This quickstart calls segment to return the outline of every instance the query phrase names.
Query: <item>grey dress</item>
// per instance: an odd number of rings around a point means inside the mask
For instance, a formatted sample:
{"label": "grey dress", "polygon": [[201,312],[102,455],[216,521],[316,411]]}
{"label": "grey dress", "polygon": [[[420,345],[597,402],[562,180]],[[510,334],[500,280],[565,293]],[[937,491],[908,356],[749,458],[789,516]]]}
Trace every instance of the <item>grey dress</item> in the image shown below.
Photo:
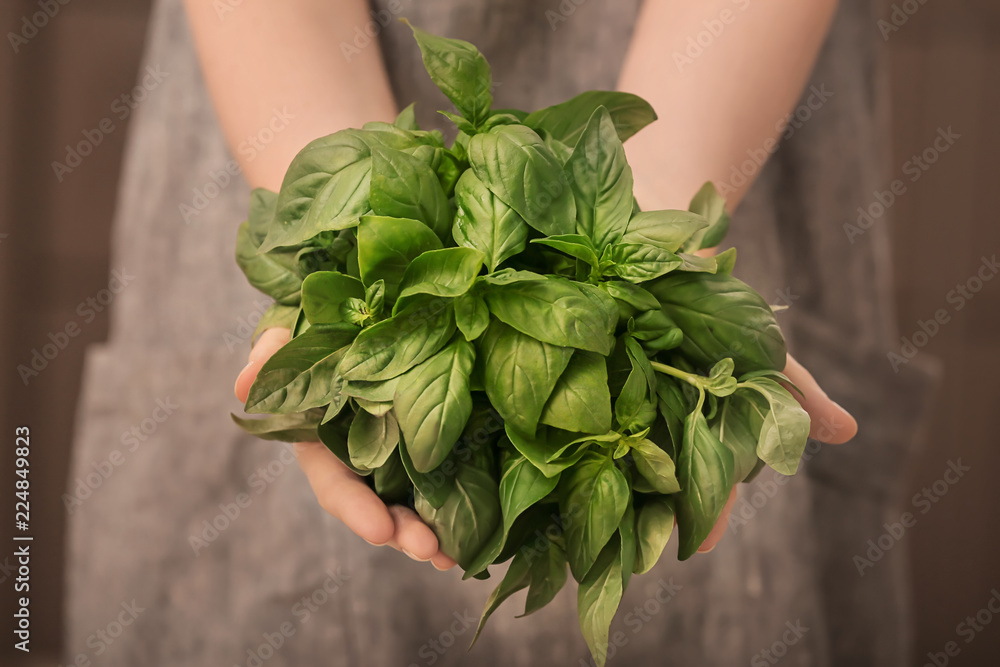
{"label": "grey dress", "polygon": [[[114,236],[113,263],[136,276],[115,302],[110,340],[88,353],[71,480],[118,449],[121,463],[101,486],[73,510],[70,522],[66,662],[83,653],[100,665],[378,665],[589,665],[577,624],[574,585],[532,618],[514,620],[518,597],[495,615],[472,653],[465,650],[493,581],[460,582],[460,572],[440,573],[387,548],[370,547],[321,510],[287,448],[246,437],[231,424],[227,412],[240,409],[229,388],[246,360],[251,329],[267,303],[247,285],[232,259],[237,223],[245,217],[249,191],[242,179],[221,177],[230,159],[201,78],[180,0],[160,0],[155,8],[145,60],[170,74],[139,109],[131,127]],[[853,560],[878,533],[894,498],[908,449],[925,381],[891,374],[883,356],[891,339],[884,224],[850,242],[842,227],[880,182],[880,72],[868,1],[844,0],[813,80],[836,93],[773,156],[737,214],[729,241],[740,248],[739,274],[772,301],[793,302],[781,319],[793,351],[860,420],[862,432],[851,447],[815,447],[804,472],[782,485],[771,471],[745,489],[727,537],[711,555],[676,563],[674,541],[655,571],[633,580],[613,629],[612,665],[704,665],[765,664],[779,656],[785,665],[908,665],[904,552],[898,547],[860,575]],[[403,15],[437,33],[469,39],[481,47],[493,66],[498,107],[540,108],[590,88],[613,89],[638,9],[638,1],[578,3],[569,21],[552,22],[558,2],[429,0],[401,3]],[[398,101],[416,100],[425,124],[444,101],[424,73],[408,30],[393,22],[380,36]],[[118,636],[94,640],[94,631],[121,621]]]}

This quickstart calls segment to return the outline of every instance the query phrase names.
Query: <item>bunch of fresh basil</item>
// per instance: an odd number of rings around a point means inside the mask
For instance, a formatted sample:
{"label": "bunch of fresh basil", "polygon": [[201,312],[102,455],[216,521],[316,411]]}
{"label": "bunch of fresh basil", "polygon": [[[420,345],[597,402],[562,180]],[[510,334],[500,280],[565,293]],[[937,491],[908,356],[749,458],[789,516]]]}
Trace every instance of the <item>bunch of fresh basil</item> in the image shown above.
{"label": "bunch of fresh basil", "polygon": [[489,565],[511,562],[486,607],[480,627],[503,599],[527,587],[526,615],[546,605],[566,583],[567,569],[578,583],[579,624],[598,664],[605,664],[609,626],[632,573],[644,573],[657,562],[677,521],[680,559],[689,558],[712,530],[735,484],[748,479],[766,463],[785,475],[795,473],[809,430],[809,418],[783,384],[785,344],[771,308],[754,290],[732,276],[734,249],[708,259],[691,253],[720,243],[729,225],[723,202],[710,183],[697,193],[688,211],[639,211],[622,142],[656,118],[651,106],[633,94],[593,91],[533,113],[492,107],[490,66],[473,45],[413,29],[429,74],[460,114],[441,112],[458,126],[457,140],[447,147],[439,132],[418,130],[411,105],[392,124],[374,122],[312,141],[292,161],[279,192],[253,191],[248,221],[239,228],[236,259],[252,285],[276,300],[259,327],[288,326],[294,338],[264,364],[248,395],[246,412],[274,415],[263,419],[233,418],[251,434],[280,441],[320,440],[389,503],[411,503],[469,577],[486,578]]}

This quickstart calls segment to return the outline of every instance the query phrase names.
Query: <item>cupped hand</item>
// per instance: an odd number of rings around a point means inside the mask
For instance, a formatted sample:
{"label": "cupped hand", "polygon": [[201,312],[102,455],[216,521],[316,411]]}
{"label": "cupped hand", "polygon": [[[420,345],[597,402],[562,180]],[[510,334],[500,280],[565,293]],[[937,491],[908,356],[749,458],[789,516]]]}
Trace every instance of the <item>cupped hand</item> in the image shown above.
{"label": "cupped hand", "polygon": [[[844,444],[856,435],[858,428],[856,420],[843,408],[829,398],[809,372],[790,355],[787,355],[784,373],[792,383],[802,391],[801,395],[791,387],[787,387],[811,418],[811,424],[809,437],[828,444]],[[737,487],[734,487],[727,503],[719,519],[706,539],[698,550],[699,553],[707,553],[715,547],[725,532],[729,517],[737,496]]]}
{"label": "cupped hand", "polygon": [[[419,561],[430,561],[437,570],[446,570],[457,564],[441,551],[436,536],[412,509],[398,505],[387,506],[366,483],[362,478],[352,471],[320,442],[300,442],[293,445],[298,462],[305,473],[321,507],[342,522],[365,541],[377,546],[388,545]],[[235,396],[242,402],[246,401],[251,386],[263,364],[291,338],[288,328],[270,328],[262,334],[250,353],[249,362],[236,379]]]}

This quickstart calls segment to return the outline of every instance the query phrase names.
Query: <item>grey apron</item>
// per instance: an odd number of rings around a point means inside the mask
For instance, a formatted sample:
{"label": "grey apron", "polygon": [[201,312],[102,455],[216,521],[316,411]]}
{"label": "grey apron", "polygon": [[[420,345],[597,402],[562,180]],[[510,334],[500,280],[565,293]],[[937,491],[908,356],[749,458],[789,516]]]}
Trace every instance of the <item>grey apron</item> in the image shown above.
{"label": "grey apron", "polygon": [[[236,226],[246,216],[249,188],[226,169],[230,159],[202,81],[180,0],[159,0],[152,19],[145,63],[169,74],[133,116],[118,205],[111,265],[135,276],[114,304],[109,342],[88,351],[68,500],[70,516],[66,663],[83,653],[100,665],[252,665],[503,666],[591,664],[577,626],[574,585],[530,619],[516,619],[518,596],[494,616],[472,653],[465,653],[478,615],[495,581],[461,583],[459,571],[443,574],[389,549],[370,547],[322,511],[287,448],[246,437],[231,424],[227,412],[240,409],[229,388],[246,360],[251,330],[267,303],[247,285],[233,260]],[[885,225],[875,225],[851,244],[842,226],[880,183],[882,86],[870,5],[865,0],[844,1],[812,82],[835,93],[783,143],[740,208],[728,242],[739,247],[738,273],[772,301],[792,304],[780,318],[794,352],[860,421],[862,432],[850,447],[813,447],[804,472],[786,482],[770,471],[745,488],[729,533],[714,553],[677,564],[674,541],[652,573],[634,578],[612,631],[611,665],[701,665],[768,664],[776,657],[786,665],[908,665],[909,631],[903,549],[895,549],[860,576],[854,561],[892,506],[913,435],[913,419],[924,396],[924,376],[893,375],[884,357],[892,339]],[[392,0],[373,7],[441,34],[466,38],[481,47],[494,68],[497,107],[539,108],[591,88],[613,89],[640,3],[509,0],[482,2]],[[380,35],[397,100],[416,101],[423,124],[437,123],[433,110],[448,107],[424,73],[409,31],[393,20]],[[112,470],[95,489],[85,480],[101,462],[111,460]]]}

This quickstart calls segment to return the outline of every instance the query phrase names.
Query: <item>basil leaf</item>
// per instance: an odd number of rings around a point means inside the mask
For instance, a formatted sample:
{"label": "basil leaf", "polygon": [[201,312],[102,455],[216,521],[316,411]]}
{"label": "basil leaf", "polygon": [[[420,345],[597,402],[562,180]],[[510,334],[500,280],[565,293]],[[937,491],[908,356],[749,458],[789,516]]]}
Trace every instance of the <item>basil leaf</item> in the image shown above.
{"label": "basil leaf", "polygon": [[487,133],[474,135],[469,142],[469,162],[476,175],[490,191],[515,211],[532,227],[547,236],[574,233],[576,212],[574,200],[561,165],[551,151],[534,131],[522,125],[505,125],[496,127]]}
{"label": "basil leaf", "polygon": [[357,333],[357,328],[350,325],[339,325],[315,331],[310,330],[291,340],[264,363],[250,389],[245,408],[248,413],[289,414],[329,404],[339,389],[336,369],[346,348]]}
{"label": "basil leaf", "polygon": [[680,267],[680,271],[710,273],[718,273],[718,263],[716,257],[703,257],[696,255],[680,252],[677,256],[683,261]]}
{"label": "basil leaf", "polygon": [[559,485],[559,504],[566,541],[567,556],[574,579],[582,581],[604,547],[615,533],[626,510],[629,496],[628,484],[624,476],[616,467],[609,453],[589,452],[562,475]]}
{"label": "basil leaf", "polygon": [[646,288],[661,301],[663,311],[682,329],[685,338],[678,349],[698,366],[709,367],[721,359],[733,357],[736,374],[765,369],[782,369],[786,362],[786,346],[773,312],[761,296],[744,283],[728,275],[675,273],[647,284]]}
{"label": "basil leaf", "polygon": [[555,539],[547,539],[544,544],[541,553],[535,553],[531,561],[530,582],[523,613],[516,618],[527,616],[542,608],[551,602],[564,586],[567,580],[567,560],[564,549]]}
{"label": "basil leaf", "polygon": [[792,475],[796,472],[807,442],[810,428],[810,419],[808,414],[786,389],[770,378],[758,377],[745,382],[740,385],[758,392],[768,403],[770,410],[763,418],[756,455],[781,474]]}
{"label": "basil leaf", "polygon": [[493,285],[483,293],[491,312],[498,319],[527,335],[549,344],[598,352],[604,355],[609,354],[614,344],[613,334],[617,323],[617,306],[606,293],[592,286],[566,280],[548,279],[538,281],[532,280],[502,285]]}
{"label": "basil leaf", "polygon": [[503,579],[494,590],[488,599],[469,649],[474,645],[492,613],[507,599],[515,593],[527,587],[531,582],[530,562],[526,556],[519,551],[514,557]]}
{"label": "basil leaf", "polygon": [[757,447],[763,422],[770,409],[765,400],[754,392],[743,390],[729,397],[722,404],[719,417],[711,426],[712,431],[720,441],[732,451],[734,456],[734,480],[743,482],[752,472],[758,463]]}
{"label": "basil leaf", "polygon": [[467,341],[473,341],[481,336],[489,324],[489,311],[485,301],[478,294],[467,293],[458,297],[454,302],[456,325]]}
{"label": "basil leaf", "polygon": [[737,255],[736,247],[734,247],[714,256],[717,264],[716,273],[723,274],[731,274],[734,269]]}
{"label": "basil leaf", "polygon": [[675,254],[686,241],[699,231],[708,227],[708,221],[693,212],[675,210],[659,210],[637,213],[630,219],[625,233],[621,240],[622,243],[651,245]]}
{"label": "basil leaf", "polygon": [[364,285],[357,279],[334,271],[323,271],[309,274],[302,283],[302,307],[306,317],[311,324],[336,324],[344,321],[342,306],[349,298],[362,299],[365,295]]}
{"label": "basil leaf", "polygon": [[674,511],[670,500],[665,498],[647,497],[638,506],[636,518],[637,552],[633,570],[633,574],[645,574],[656,564],[665,548],[673,531],[674,523]]}
{"label": "basil leaf", "polygon": [[711,431],[699,408],[688,415],[685,421],[684,439],[678,460],[678,479],[682,490],[676,495],[676,511],[680,537],[678,553],[679,560],[685,560],[694,554],[710,533],[728,500],[734,481],[734,457],[732,451],[720,442]]}
{"label": "basil leaf", "polygon": [[560,429],[585,433],[603,434],[611,430],[611,398],[607,380],[607,368],[604,358],[596,353],[578,350],[573,355],[566,369],[560,376],[541,414],[540,422]]}
{"label": "basil leaf", "polygon": [[363,216],[358,229],[358,261],[361,279],[365,285],[371,285],[378,280],[385,280],[386,295],[391,299],[395,299],[399,284],[406,269],[413,260],[424,252],[441,248],[441,242],[431,229],[422,223],[415,220],[374,216]]}
{"label": "basil leaf", "polygon": [[351,461],[358,469],[373,470],[381,467],[396,449],[399,442],[399,430],[396,420],[390,411],[380,416],[374,416],[363,410],[356,414],[350,426],[348,437],[348,450]]}
{"label": "basil leaf", "polygon": [[439,110],[438,113],[444,116],[453,123],[460,132],[471,136],[477,133],[476,128],[473,124],[461,116],[459,115],[444,111]]}
{"label": "basil leaf", "polygon": [[533,240],[532,242],[553,248],[585,262],[596,269],[599,265],[599,258],[594,243],[586,236],[578,234],[567,234],[547,237]]}
{"label": "basil leaf", "polygon": [[501,519],[497,483],[490,472],[467,464],[458,464],[453,486],[443,504],[438,508],[433,507],[418,489],[415,498],[415,510],[437,536],[441,550],[464,568],[468,566],[490,538]]}
{"label": "basil leaf", "polygon": [[393,403],[414,468],[421,473],[430,472],[442,463],[461,435],[472,412],[472,399],[468,381],[475,359],[474,346],[463,340],[457,340],[401,377],[397,386]]}
{"label": "basil leaf", "polygon": [[359,381],[345,382],[342,392],[345,396],[381,403],[392,401],[400,378],[396,377],[388,380],[373,382]]}
{"label": "basil leaf", "polygon": [[413,492],[413,487],[401,462],[398,446],[390,455],[384,464],[373,471],[372,477],[374,488],[380,499],[389,504],[407,504]]}
{"label": "basil leaf", "polygon": [[415,116],[415,103],[411,103],[398,114],[393,124],[400,129],[414,131],[419,129]]}
{"label": "basil leaf", "polygon": [[427,251],[413,259],[405,271],[399,286],[400,290],[400,298],[421,293],[445,297],[457,297],[468,291],[472,286],[483,264],[483,253],[477,250],[468,248],[443,248],[445,249]]}
{"label": "basil leaf", "polygon": [[495,271],[497,266],[505,260],[524,251],[528,235],[528,227],[522,217],[488,189],[472,169],[468,169],[459,178],[455,186],[455,202],[457,210],[452,231],[454,239],[458,245],[478,250],[485,254],[485,261],[490,272]]}
{"label": "basil leaf", "polygon": [[265,188],[258,187],[252,189],[250,199],[248,214],[248,229],[253,247],[260,247],[267,235],[275,214],[278,194]]}
{"label": "basil leaf", "polygon": [[317,428],[319,424],[319,417],[312,412],[308,412],[253,419],[244,418],[231,413],[232,420],[244,431],[261,439],[286,442],[297,442],[318,441]]}
{"label": "basil leaf", "polygon": [[483,372],[484,388],[492,404],[505,422],[530,435],[534,434],[537,423],[559,377],[566,368],[573,353],[572,349],[544,343],[499,322],[493,322],[479,343],[479,356]]}
{"label": "basil leaf", "polygon": [[338,418],[320,424],[317,430],[317,439],[347,467],[355,473],[362,476],[370,474],[369,470],[359,468],[351,461],[348,444],[350,421],[354,416],[348,412]]}
{"label": "basil leaf", "polygon": [[[264,312],[253,333],[251,338],[251,342],[255,342],[262,333],[269,328],[280,327],[291,329],[294,325],[300,310],[297,306],[285,306],[280,304],[274,303]],[[233,342],[243,342],[235,339],[230,339],[227,333],[226,344],[231,346]]]}
{"label": "basil leaf", "polygon": [[626,509],[618,528],[618,534],[620,541],[620,558],[623,590],[627,588],[636,560],[637,554],[636,519],[634,507],[634,495],[630,492]]}
{"label": "basil leaf", "polygon": [[656,246],[643,244],[618,244],[611,247],[612,270],[617,276],[634,283],[645,282],[659,277],[676,269],[682,265],[683,261],[679,256]]}
{"label": "basil leaf", "polygon": [[457,464],[450,458],[438,468],[426,474],[416,471],[408,452],[405,440],[399,442],[397,449],[400,455],[400,459],[406,473],[416,490],[415,496],[419,494],[432,508],[441,508],[450,496],[455,485],[454,481],[457,471]]}
{"label": "basil leaf", "polygon": [[728,231],[730,221],[730,217],[725,208],[725,201],[711,182],[706,182],[696,194],[692,200],[689,207],[692,212],[698,214],[708,221],[709,226],[697,232],[685,243],[685,250],[692,251],[697,249],[714,247],[720,244]]}
{"label": "basil leaf", "polygon": [[676,475],[675,464],[668,453],[647,438],[631,444],[631,452],[638,472],[658,493],[671,494],[681,490]]}
{"label": "basil leaf", "polygon": [[428,226],[443,240],[447,239],[450,231],[452,214],[450,205],[434,170],[426,164],[404,152],[384,149],[372,149],[370,206],[375,215],[417,220]]}
{"label": "basil leaf", "polygon": [[579,583],[577,601],[579,622],[584,637],[597,667],[605,667],[609,644],[608,638],[610,625],[616,613],[624,592],[619,535],[614,535],[612,540],[602,549],[599,556],[584,579]]}
{"label": "basil leaf", "polygon": [[536,111],[528,115],[523,122],[530,127],[537,129],[543,129],[552,137],[570,146],[574,146],[582,135],[593,113],[602,106],[608,110],[619,138],[623,142],[657,118],[651,106],[644,99],[632,94],[613,91],[589,91],[580,94],[565,102]]}
{"label": "basil leaf", "polygon": [[258,246],[254,243],[248,222],[243,222],[238,229],[236,248],[236,262],[252,286],[284,305],[295,305],[299,304],[302,281],[297,269],[297,263],[293,254],[275,252],[264,254],[258,253]]}
{"label": "basil leaf", "polygon": [[525,457],[546,477],[555,477],[578,461],[588,449],[586,442],[578,438],[578,434],[551,428],[543,425],[539,427],[534,435],[528,435],[507,424],[505,427],[508,438],[516,450]]}
{"label": "basil leaf", "polygon": [[421,52],[424,65],[430,77],[437,86],[473,125],[478,126],[488,118],[493,100],[491,92],[492,80],[490,65],[474,45],[462,40],[437,37],[410,25]]}
{"label": "basil leaf", "polygon": [[656,404],[654,399],[657,381],[656,375],[645,353],[633,338],[629,337],[625,339],[626,350],[631,366],[631,371],[615,403],[615,414],[620,429],[635,433],[647,428],[652,424],[656,417]]}
{"label": "basil leaf", "polygon": [[598,250],[602,250],[607,246],[618,242],[624,234],[632,212],[632,200],[633,177],[625,156],[624,148],[607,109],[602,106],[595,110],[574,149],[565,168],[570,177],[571,186],[576,204],[577,232],[591,239]]}
{"label": "basil leaf", "polygon": [[412,303],[392,317],[362,330],[344,356],[338,369],[346,380],[378,381],[391,379],[398,376],[437,353],[451,338],[455,330],[453,311],[449,302],[435,297],[428,297]]}

